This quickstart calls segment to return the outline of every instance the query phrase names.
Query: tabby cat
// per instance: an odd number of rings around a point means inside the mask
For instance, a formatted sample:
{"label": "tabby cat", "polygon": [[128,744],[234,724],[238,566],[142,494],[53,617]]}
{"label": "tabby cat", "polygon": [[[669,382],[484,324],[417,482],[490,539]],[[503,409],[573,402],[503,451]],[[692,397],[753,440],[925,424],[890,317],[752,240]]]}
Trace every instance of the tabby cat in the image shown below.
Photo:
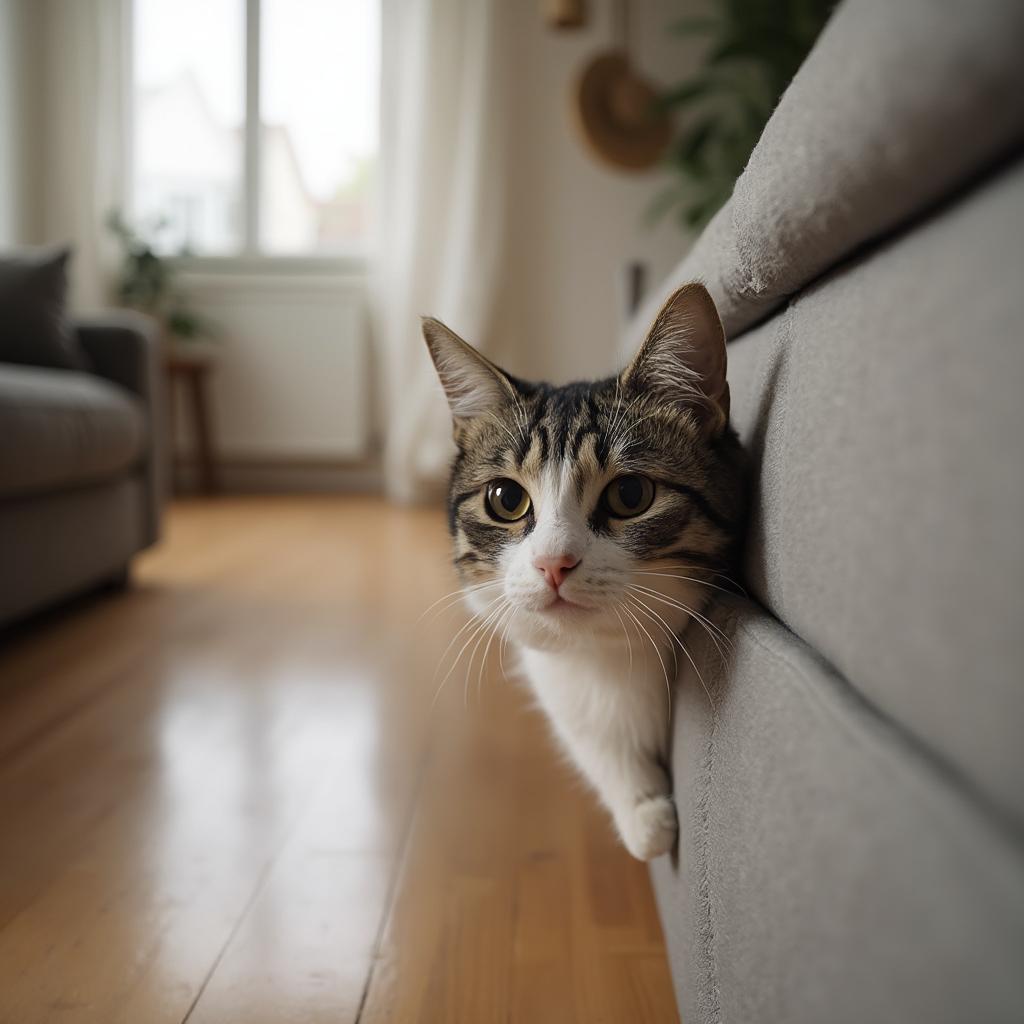
{"label": "tabby cat", "polygon": [[691,618],[714,630],[702,610],[728,568],[736,545],[742,501],[742,452],[729,420],[725,337],[713,300],[701,284],[688,284],[665,303],[633,361],[617,378],[558,386],[520,381],[498,368],[436,319],[424,319],[423,333],[451,408],[457,450],[450,481],[449,514],[455,562],[480,625],[507,634],[519,649],[524,672],[569,754],[605,803],[629,852],[644,861],[671,850],[678,827],[666,765],[674,649]]}

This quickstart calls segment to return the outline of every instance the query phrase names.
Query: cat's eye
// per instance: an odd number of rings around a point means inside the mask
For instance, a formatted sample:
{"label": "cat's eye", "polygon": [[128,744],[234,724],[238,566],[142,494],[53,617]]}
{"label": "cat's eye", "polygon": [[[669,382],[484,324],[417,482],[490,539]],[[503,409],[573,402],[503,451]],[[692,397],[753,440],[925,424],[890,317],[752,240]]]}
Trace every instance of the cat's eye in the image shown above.
{"label": "cat's eye", "polygon": [[613,516],[619,518],[629,518],[637,516],[646,511],[652,504],[655,490],[653,482],[644,476],[636,474],[628,474],[616,478],[605,489],[602,495],[602,501],[607,511]]}
{"label": "cat's eye", "polygon": [[530,509],[531,503],[530,497],[523,487],[511,479],[504,478],[493,481],[486,486],[486,502],[487,508],[494,518],[504,522],[514,522],[523,518]]}

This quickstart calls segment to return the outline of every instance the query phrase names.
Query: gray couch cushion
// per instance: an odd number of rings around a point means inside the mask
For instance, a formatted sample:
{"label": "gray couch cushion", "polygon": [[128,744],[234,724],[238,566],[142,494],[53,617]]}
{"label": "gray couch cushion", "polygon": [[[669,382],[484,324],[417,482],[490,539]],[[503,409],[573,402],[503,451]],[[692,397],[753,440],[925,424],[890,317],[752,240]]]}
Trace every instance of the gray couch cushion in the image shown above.
{"label": "gray couch cushion", "polygon": [[661,300],[681,282],[705,280],[718,304],[728,336],[732,338],[859,246],[900,226],[1024,142],[1024,62],[1020,58],[1020,40],[1024,38],[1024,4],[1017,0],[977,0],[969,5],[928,0],[848,0],[842,3],[779,104],[727,204],[641,316],[626,344],[632,350]]}
{"label": "gray couch cushion", "polygon": [[146,418],[140,401],[120,387],[87,373],[0,364],[0,496],[7,497],[57,489],[108,478],[128,469],[141,458],[147,433]]}
{"label": "gray couch cushion", "polygon": [[1024,462],[1021,458],[1024,297],[1019,274],[1024,262],[1024,165],[1018,165],[911,233],[806,291],[781,315],[729,346],[733,417],[754,459],[757,481],[746,571],[753,593],[788,625],[827,657],[875,705],[907,726],[1006,810],[1024,820],[1024,673],[1024,632],[1020,620],[1024,565]]}
{"label": "gray couch cushion", "polygon": [[718,612],[736,646],[724,685],[715,649],[692,630],[686,635],[714,693],[717,673],[716,713],[690,670],[675,697],[674,784],[680,819],[680,849],[676,866],[664,856],[652,868],[676,980],[681,1016],[686,1022],[785,1022],[789,1024],[1011,1023],[1024,1019],[1024,862],[1019,838],[1009,834],[892,728],[877,718],[850,687],[782,626],[746,602],[735,599]]}
{"label": "gray couch cushion", "polygon": [[65,248],[60,250],[24,251],[17,253],[0,255],[0,362],[5,362],[68,369],[87,369],[87,360],[79,345],[67,315],[68,265],[71,253]]}

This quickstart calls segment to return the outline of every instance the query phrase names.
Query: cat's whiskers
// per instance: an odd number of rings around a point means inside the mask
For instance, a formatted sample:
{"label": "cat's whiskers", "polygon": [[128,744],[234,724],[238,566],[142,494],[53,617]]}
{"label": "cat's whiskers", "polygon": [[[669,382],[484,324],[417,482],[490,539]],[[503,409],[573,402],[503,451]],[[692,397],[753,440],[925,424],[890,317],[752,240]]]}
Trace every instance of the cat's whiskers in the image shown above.
{"label": "cat's whiskers", "polygon": [[[494,612],[493,607],[497,603],[507,601],[507,598],[499,597],[489,606],[486,612],[472,617],[459,631],[453,639],[445,653],[451,648],[460,636],[471,629],[469,637],[462,646],[435,692],[431,705],[432,710],[443,688],[454,672],[466,650],[473,641],[479,631],[485,628]],[[438,670],[443,666],[444,654],[441,661]]]}
{"label": "cat's whiskers", "polygon": [[[473,614],[460,628],[450,640],[439,660],[431,680],[432,685],[436,679],[438,675],[442,670],[448,654],[458,641],[466,632],[471,630],[475,631],[476,626],[488,616],[498,603],[507,600],[502,594],[491,601],[481,613]],[[431,704],[432,709],[443,686],[452,673],[468,642],[459,653],[448,672],[436,691]],[[473,639],[471,635],[469,643]]]}
{"label": "cat's whiskers", "polygon": [[[630,599],[639,610],[661,630],[668,640],[668,649],[672,656],[673,662],[673,671],[672,676],[673,680],[678,677],[679,667],[678,660],[675,649],[675,642],[677,638],[663,618],[650,610],[644,603],[631,595]],[[669,710],[671,714],[671,700],[670,687],[667,682],[669,695],[668,700]]]}
{"label": "cat's whiskers", "polygon": [[[448,654],[452,648],[466,631],[474,627],[483,617],[483,613],[478,614],[472,614],[468,620],[458,629],[451,639],[440,657],[439,661],[431,680],[432,684],[435,681],[438,675],[442,670]],[[487,611],[493,606],[493,602],[484,610]]]}
{"label": "cat's whiskers", "polygon": [[[478,705],[480,704],[483,673],[486,666],[489,652],[492,643],[503,624],[506,616],[513,607],[510,601],[503,609],[495,621],[491,629],[482,655],[477,677],[476,692]],[[471,657],[470,668],[472,664],[472,659]]]}
{"label": "cat's whiskers", "polygon": [[[672,607],[688,612],[691,617],[695,617],[697,622],[707,633],[716,650],[723,665],[729,661],[728,656],[722,647],[714,633],[709,628],[708,624],[696,613],[670,601],[665,600],[664,602]],[[646,595],[657,600],[664,600],[661,595],[654,594]],[[722,633],[723,638],[729,645],[731,650],[731,640]],[[643,600],[642,596],[637,599]],[[679,643],[682,644],[681,638]]]}
{"label": "cat's whiskers", "polygon": [[[729,594],[734,594],[734,592],[718,585],[694,577],[646,570],[633,570],[633,575],[660,576],[694,583]],[[740,590],[744,596],[749,596],[742,587],[725,574],[712,571],[712,574],[725,580]],[[679,566],[669,565],[664,568],[679,568],[700,570],[704,568],[700,566]]]}
{"label": "cat's whiskers", "polygon": [[678,600],[653,589],[634,584],[626,584],[629,589],[654,598],[659,601],[686,613],[704,627],[715,644],[721,658],[726,660],[715,633],[732,649],[732,640],[722,629],[697,610]]}
{"label": "cat's whiskers", "polygon": [[421,614],[413,624],[417,627],[438,605],[445,601],[450,602],[438,610],[435,614],[441,614],[449,608],[459,603],[462,598],[471,594],[476,593],[491,587],[504,585],[502,580],[494,580],[478,584],[474,584],[463,587],[446,594],[432,602]]}
{"label": "cat's whiskers", "polygon": [[[644,671],[646,672],[648,661],[647,647],[644,642],[644,638],[641,632],[637,628],[637,637],[640,655],[642,655]],[[627,636],[629,624],[636,626],[636,620],[624,603],[620,603],[619,610],[626,615],[625,623],[627,627]]]}
{"label": "cat's whiskers", "polygon": [[657,656],[663,671],[668,702],[668,708],[669,714],[671,717],[671,686],[667,667],[661,654],[659,646],[650,633],[642,623],[630,609],[627,605],[622,605],[622,609],[630,617],[651,643]]}
{"label": "cat's whiskers", "polygon": [[632,682],[633,662],[633,656],[632,645],[630,637],[624,621],[618,609],[612,606],[612,610],[616,616],[622,627],[627,644],[628,660],[628,681]]}
{"label": "cat's whiskers", "polygon": [[[682,601],[678,597],[667,594],[660,590],[637,583],[626,583],[628,587],[640,589],[666,603],[670,604],[692,616],[703,623],[710,626],[716,630],[723,640],[731,645],[732,641],[723,630],[704,616],[700,611]],[[699,580],[667,574],[655,574],[635,573],[635,575],[653,575],[704,585],[716,590],[726,593],[730,592],[714,585],[705,583]]]}
{"label": "cat's whiskers", "polygon": [[[676,655],[676,646],[677,638],[670,625],[665,621],[663,617],[652,611],[641,601],[631,595],[631,599],[634,603],[634,607],[638,607],[644,614],[658,629],[664,633],[669,642],[669,651],[672,655],[672,676],[674,680],[679,678],[679,659]],[[670,686],[669,699],[669,714],[672,715],[672,695]]]}
{"label": "cat's whiskers", "polygon": [[518,608],[514,606],[503,628],[501,639],[499,643],[499,665],[503,678],[507,683],[508,677],[505,669],[504,660],[504,655],[511,627],[514,620],[518,612]]}
{"label": "cat's whiskers", "polygon": [[[468,697],[469,681],[476,654],[482,641],[488,635],[488,631],[503,613],[509,602],[507,598],[502,598],[498,608],[491,612],[477,628],[464,646],[463,650],[476,639],[467,664],[464,685],[464,708],[468,710]],[[457,665],[459,659],[456,659],[455,665]]]}
{"label": "cat's whiskers", "polygon": [[[709,706],[714,710],[714,702],[710,691],[694,659],[682,639],[676,634],[670,632],[670,636],[681,649],[693,668],[709,701]],[[656,616],[658,615],[637,597],[633,597],[632,600],[639,602],[647,611]]]}

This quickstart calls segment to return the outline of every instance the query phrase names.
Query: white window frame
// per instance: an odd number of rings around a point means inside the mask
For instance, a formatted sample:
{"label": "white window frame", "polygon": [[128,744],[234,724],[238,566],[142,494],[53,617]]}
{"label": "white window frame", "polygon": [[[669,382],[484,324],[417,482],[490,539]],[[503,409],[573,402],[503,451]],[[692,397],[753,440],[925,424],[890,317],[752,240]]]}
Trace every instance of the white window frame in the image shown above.
{"label": "white window frame", "polygon": [[[242,176],[243,211],[241,249],[231,254],[174,256],[170,262],[187,273],[345,273],[361,277],[367,272],[373,248],[373,240],[353,245],[335,253],[274,254],[261,252],[258,246],[260,211],[260,136],[261,0],[244,0],[245,41],[243,66],[245,110],[243,130],[243,153]],[[124,5],[124,76],[125,88],[124,163],[125,169],[123,207],[133,214],[135,103],[134,0],[128,0]]]}

